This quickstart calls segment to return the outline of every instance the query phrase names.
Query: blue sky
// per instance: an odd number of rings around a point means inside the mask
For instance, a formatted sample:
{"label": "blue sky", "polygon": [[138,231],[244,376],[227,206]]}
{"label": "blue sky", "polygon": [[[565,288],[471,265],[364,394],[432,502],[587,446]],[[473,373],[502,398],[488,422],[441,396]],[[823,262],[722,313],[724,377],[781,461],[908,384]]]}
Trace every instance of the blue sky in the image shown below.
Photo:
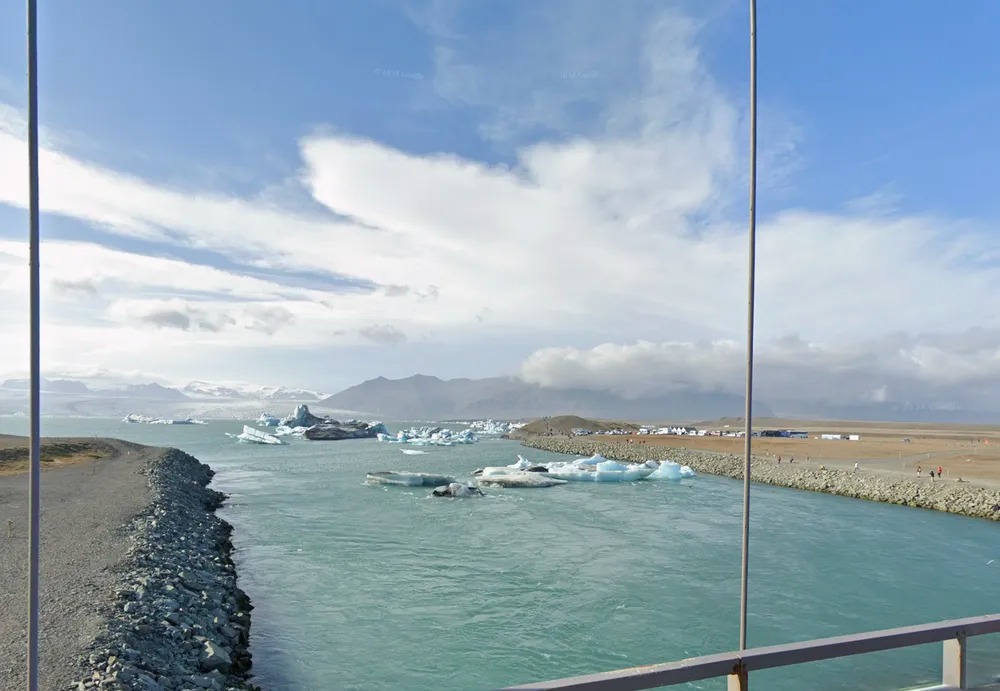
{"label": "blue sky", "polygon": [[[743,2],[376,2],[42,3],[40,18],[41,119],[56,175],[42,191],[61,191],[42,222],[56,274],[72,274],[46,305],[56,343],[46,352],[49,370],[107,376],[218,379],[335,389],[373,376],[519,374],[552,385],[674,383],[693,363],[679,353],[698,352],[713,375],[686,386],[728,388],[730,345],[742,330],[741,256],[745,218],[747,15]],[[785,363],[791,338],[806,361],[819,349],[830,362],[878,362],[846,390],[832,382],[830,397],[885,397],[882,384],[905,398],[953,396],[929,371],[951,334],[995,327],[999,198],[994,192],[1000,140],[993,122],[1000,106],[997,2],[871,2],[760,2],[761,346]],[[0,115],[17,138],[24,107],[23,7],[10,2],[0,9]],[[0,268],[17,266],[25,216],[10,156],[0,190]],[[996,349],[988,342],[961,362],[991,362]],[[12,278],[6,319],[23,320]],[[886,338],[908,343],[884,352]],[[72,259],[91,256],[91,270]]]}

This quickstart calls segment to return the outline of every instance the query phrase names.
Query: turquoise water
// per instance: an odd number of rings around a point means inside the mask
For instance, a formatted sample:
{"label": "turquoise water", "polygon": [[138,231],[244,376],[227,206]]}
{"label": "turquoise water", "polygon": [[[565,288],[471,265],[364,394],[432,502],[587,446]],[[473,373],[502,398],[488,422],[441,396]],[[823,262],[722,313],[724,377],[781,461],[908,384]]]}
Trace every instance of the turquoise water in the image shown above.
{"label": "turquoise water", "polygon": [[[535,461],[554,456],[497,439],[470,446],[430,449],[426,456],[403,455],[398,447],[369,440],[334,442],[295,441],[286,447],[241,446],[223,435],[241,430],[242,422],[214,422],[204,426],[129,425],[109,420],[45,419],[43,434],[112,436],[185,449],[216,469],[215,487],[232,495],[223,515],[234,524],[241,584],[254,601],[252,649],[258,681],[267,689],[483,689],[718,652],[736,648],[739,598],[741,482],[704,476],[680,483],[574,484],[548,489],[492,490],[486,499],[428,499],[429,489],[364,486],[364,473],[373,470],[418,470],[468,476],[477,466],[513,463],[518,451]],[[1000,526],[991,522],[754,484],[749,615],[749,644],[759,646],[1000,611]],[[933,645],[755,674],[755,687],[778,691],[810,689],[897,689],[939,678],[940,646]],[[972,644],[973,674],[981,680],[1000,672],[1000,640],[976,640]],[[24,419],[0,418],[0,432],[26,433]],[[685,688],[724,689],[724,681],[717,680]]]}

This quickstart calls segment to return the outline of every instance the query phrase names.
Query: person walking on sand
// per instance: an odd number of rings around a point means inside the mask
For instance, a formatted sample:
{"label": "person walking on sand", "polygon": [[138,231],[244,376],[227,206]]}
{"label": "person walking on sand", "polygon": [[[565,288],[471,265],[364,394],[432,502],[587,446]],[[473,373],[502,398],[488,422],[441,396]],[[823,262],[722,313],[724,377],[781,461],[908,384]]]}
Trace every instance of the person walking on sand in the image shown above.
{"label": "person walking on sand", "polygon": [[943,470],[941,466],[939,465],[937,469],[937,475],[939,479],[943,479]]}
{"label": "person walking on sand", "polygon": [[781,465],[781,457],[779,454],[777,457],[777,464]]}
{"label": "person walking on sand", "polygon": [[933,482],[934,482],[935,476],[935,472],[933,469],[929,471],[930,473],[930,477],[932,481]]}
{"label": "person walking on sand", "polygon": [[920,477],[921,475],[922,469],[920,465],[918,465],[916,470],[917,472],[917,476]]}
{"label": "person walking on sand", "polygon": [[856,474],[859,470],[859,464],[857,461],[854,465],[854,471]]}

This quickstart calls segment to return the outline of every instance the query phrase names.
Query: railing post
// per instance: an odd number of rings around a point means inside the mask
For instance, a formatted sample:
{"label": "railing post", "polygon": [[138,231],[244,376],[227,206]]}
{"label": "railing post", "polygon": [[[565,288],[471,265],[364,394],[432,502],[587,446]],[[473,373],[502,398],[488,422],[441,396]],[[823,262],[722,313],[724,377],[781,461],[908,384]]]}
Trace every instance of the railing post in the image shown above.
{"label": "railing post", "polygon": [[739,663],[734,668],[733,672],[727,676],[727,691],[748,691],[748,671],[745,664]]}
{"label": "railing post", "polygon": [[951,688],[967,689],[967,671],[966,638],[963,633],[955,638],[943,641],[942,678],[942,684]]}

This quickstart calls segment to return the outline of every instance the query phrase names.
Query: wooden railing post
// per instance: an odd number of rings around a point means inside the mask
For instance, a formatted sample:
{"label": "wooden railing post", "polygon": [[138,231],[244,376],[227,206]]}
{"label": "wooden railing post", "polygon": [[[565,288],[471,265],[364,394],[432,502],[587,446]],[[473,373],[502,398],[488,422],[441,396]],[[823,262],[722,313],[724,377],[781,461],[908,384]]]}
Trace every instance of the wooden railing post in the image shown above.
{"label": "wooden railing post", "polygon": [[966,638],[963,633],[955,638],[943,641],[942,676],[942,684],[951,688],[967,689],[967,669]]}

